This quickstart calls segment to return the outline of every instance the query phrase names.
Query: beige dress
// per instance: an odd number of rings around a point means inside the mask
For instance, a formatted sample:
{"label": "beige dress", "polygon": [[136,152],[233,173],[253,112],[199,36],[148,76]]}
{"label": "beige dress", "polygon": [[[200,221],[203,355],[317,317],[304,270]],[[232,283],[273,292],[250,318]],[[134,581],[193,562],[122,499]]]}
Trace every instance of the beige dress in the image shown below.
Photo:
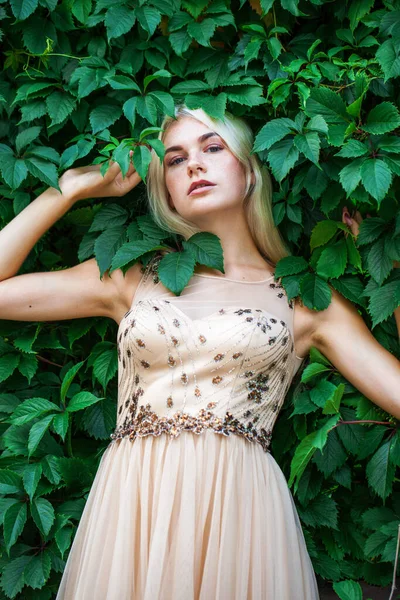
{"label": "beige dress", "polygon": [[243,282],[196,273],[178,297],[159,282],[156,269],[160,256],[155,256],[146,269],[129,310],[124,316],[118,328],[118,403],[116,428],[102,457],[70,550],[56,600],[318,600],[316,580],[294,502],[283,473],[269,450],[273,427],[293,377],[303,360],[295,355],[293,336],[294,303],[289,303],[283,287],[271,277],[259,282]]}

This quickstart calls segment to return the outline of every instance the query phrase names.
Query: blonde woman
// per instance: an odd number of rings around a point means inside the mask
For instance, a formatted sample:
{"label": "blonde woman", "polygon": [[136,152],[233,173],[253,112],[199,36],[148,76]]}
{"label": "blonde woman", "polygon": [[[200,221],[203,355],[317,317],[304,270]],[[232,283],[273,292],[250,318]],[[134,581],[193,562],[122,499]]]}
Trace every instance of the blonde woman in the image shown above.
{"label": "blonde woman", "polygon": [[155,155],[149,169],[148,192],[151,213],[160,226],[187,238],[199,231],[209,231],[221,238],[225,273],[205,267],[198,268],[179,297],[163,286],[156,270],[164,251],[155,255],[144,270],[138,262],[124,276],[119,269],[101,280],[95,258],[63,271],[16,275],[25,257],[44,232],[80,199],[123,195],[141,181],[132,166],[123,180],[118,165],[113,164],[103,179],[97,166],[70,169],[60,177],[61,194],[51,187],[14,218],[0,233],[0,319],[35,321],[105,316],[118,322],[118,396],[117,423],[94,480],[65,567],[56,600],[192,600],[318,600],[316,580],[293,499],[285,478],[269,450],[274,426],[292,379],[312,345],[319,349],[356,388],[389,413],[400,419],[400,362],[376,341],[351,303],[332,290],[333,298],[327,310],[315,313],[288,298],[274,275],[275,262],[289,253],[272,221],[271,186],[267,172],[252,151],[253,135],[247,124],[227,113],[224,122],[213,120],[201,110],[190,110],[177,106],[175,119],[165,118],[161,138],[167,150],[162,164]]}

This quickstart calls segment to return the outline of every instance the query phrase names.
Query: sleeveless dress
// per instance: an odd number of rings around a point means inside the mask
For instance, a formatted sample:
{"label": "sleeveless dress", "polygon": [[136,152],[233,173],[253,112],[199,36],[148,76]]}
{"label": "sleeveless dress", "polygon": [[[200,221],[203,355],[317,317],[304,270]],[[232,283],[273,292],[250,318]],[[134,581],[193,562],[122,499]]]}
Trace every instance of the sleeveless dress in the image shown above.
{"label": "sleeveless dress", "polygon": [[294,304],[274,276],[258,282],[242,282],[212,275],[195,274],[179,297],[165,287],[158,278],[157,265],[163,254],[159,251],[145,268],[130,309],[120,321],[117,337],[118,363],[118,396],[117,423],[110,442],[102,456],[68,556],[56,600],[319,600],[318,588],[296,508],[286,478],[269,450],[273,428],[292,380],[303,359],[296,356],[293,335]]}

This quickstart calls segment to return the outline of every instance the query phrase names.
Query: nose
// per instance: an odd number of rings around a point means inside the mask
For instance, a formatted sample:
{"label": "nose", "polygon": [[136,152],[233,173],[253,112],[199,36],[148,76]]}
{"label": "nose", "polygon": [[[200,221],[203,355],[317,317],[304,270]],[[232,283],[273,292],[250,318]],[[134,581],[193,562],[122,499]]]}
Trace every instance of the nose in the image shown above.
{"label": "nose", "polygon": [[187,162],[187,168],[189,175],[200,168],[204,171],[206,171],[205,166],[203,160],[198,153],[193,153],[195,154],[189,155]]}

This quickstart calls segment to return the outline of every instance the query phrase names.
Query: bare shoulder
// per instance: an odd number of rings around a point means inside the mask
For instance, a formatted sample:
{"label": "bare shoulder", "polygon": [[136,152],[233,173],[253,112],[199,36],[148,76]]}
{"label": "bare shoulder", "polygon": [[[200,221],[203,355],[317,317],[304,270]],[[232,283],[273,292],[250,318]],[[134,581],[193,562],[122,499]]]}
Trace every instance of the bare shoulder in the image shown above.
{"label": "bare shoulder", "polygon": [[306,356],[309,352],[312,346],[318,347],[320,349],[329,343],[330,331],[344,321],[354,324],[364,324],[363,320],[354,304],[352,303],[331,286],[329,286],[332,294],[331,301],[328,307],[321,311],[312,310],[302,304],[300,299],[295,298],[294,329],[294,337],[296,341],[296,354],[299,356]]}

